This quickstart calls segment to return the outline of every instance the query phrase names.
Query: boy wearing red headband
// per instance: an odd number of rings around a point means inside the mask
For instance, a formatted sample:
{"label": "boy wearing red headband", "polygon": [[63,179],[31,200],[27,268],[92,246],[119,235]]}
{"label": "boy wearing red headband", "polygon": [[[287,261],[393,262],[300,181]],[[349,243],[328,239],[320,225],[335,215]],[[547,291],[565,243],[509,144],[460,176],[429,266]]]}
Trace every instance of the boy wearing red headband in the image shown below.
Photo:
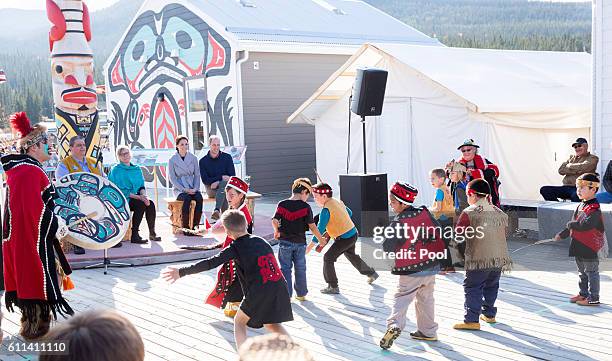
{"label": "boy wearing red headband", "polygon": [[[324,294],[339,294],[338,281],[335,270],[335,263],[339,256],[343,254],[358,271],[363,275],[368,276],[368,283],[371,284],[379,277],[376,271],[365,263],[360,256],[355,253],[355,246],[358,236],[357,230],[351,219],[352,211],[341,201],[333,197],[332,187],[325,183],[319,183],[313,186],[313,194],[315,201],[322,209],[320,214],[317,228],[321,234],[326,233],[335,240],[333,244],[324,256],[324,265],[323,270],[324,278],[328,286],[320,291]],[[313,242],[319,242],[316,236],[313,236]],[[326,242],[324,239],[319,241],[324,246]]]}
{"label": "boy wearing red headband", "polygon": [[272,220],[272,225],[274,229],[274,238],[279,240],[279,248],[278,257],[282,272],[286,280],[290,298],[293,292],[292,275],[292,269],[295,268],[295,282],[296,300],[305,302],[305,297],[308,292],[306,272],[306,256],[307,250],[305,230],[309,229],[318,238],[323,238],[315,224],[311,207],[307,202],[312,192],[312,184],[308,178],[297,178],[291,186],[292,197],[279,202]]}
{"label": "boy wearing red headband", "polygon": [[570,298],[570,302],[583,306],[599,306],[600,277],[599,272],[599,258],[606,258],[608,253],[604,230],[604,224],[599,203],[595,196],[600,186],[600,181],[596,174],[586,173],[577,178],[576,182],[577,194],[582,201],[574,213],[572,221],[568,222],[566,228],[554,237],[557,241],[571,236],[571,242],[568,256],[575,258],[579,274],[579,294]]}
{"label": "boy wearing red headband", "polygon": [[411,303],[416,298],[416,309],[417,330],[409,335],[415,339],[429,341],[437,341],[436,333],[438,326],[434,319],[434,294],[435,276],[439,269],[439,261],[434,255],[444,252],[445,244],[437,230],[441,231],[440,227],[426,207],[415,208],[412,204],[418,193],[416,188],[406,183],[395,182],[389,193],[389,204],[396,215],[388,227],[397,229],[400,225],[412,229],[406,233],[409,237],[401,237],[397,233],[383,241],[383,251],[396,255],[391,273],[399,276],[397,291],[394,296],[391,314],[387,320],[387,331],[380,342],[380,348],[389,349],[405,327],[406,321],[406,314]]}
{"label": "boy wearing red headband", "polygon": [[491,203],[491,190],[488,183],[482,179],[475,179],[468,183],[467,188],[468,201],[470,205],[460,215],[455,228],[455,239],[458,243],[465,242],[465,266],[466,274],[464,282],[465,304],[464,322],[454,325],[455,330],[480,330],[479,318],[488,323],[495,323],[497,309],[494,305],[497,298],[501,273],[510,270],[512,262],[508,252],[506,237],[508,218],[505,213]]}

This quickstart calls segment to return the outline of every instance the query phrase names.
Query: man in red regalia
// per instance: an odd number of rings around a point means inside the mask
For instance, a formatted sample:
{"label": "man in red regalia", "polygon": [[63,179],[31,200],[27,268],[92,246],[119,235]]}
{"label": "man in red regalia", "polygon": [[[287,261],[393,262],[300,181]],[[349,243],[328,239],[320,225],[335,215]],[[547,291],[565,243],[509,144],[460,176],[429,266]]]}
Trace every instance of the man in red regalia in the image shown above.
{"label": "man in red regalia", "polygon": [[21,154],[12,154],[1,157],[1,161],[7,177],[7,189],[3,235],[3,256],[5,295],[6,308],[12,313],[16,305],[22,313],[20,334],[27,340],[37,339],[45,335],[49,329],[51,317],[57,318],[57,313],[62,315],[75,313],[61,295],[56,257],[65,276],[71,273],[70,267],[61,249],[58,239],[67,236],[68,229],[64,222],[53,214],[55,191],[53,186],[43,169],[41,163],[49,159],[46,129],[38,124],[32,127],[24,112],[11,115],[10,122],[13,130],[19,134],[19,149]]}

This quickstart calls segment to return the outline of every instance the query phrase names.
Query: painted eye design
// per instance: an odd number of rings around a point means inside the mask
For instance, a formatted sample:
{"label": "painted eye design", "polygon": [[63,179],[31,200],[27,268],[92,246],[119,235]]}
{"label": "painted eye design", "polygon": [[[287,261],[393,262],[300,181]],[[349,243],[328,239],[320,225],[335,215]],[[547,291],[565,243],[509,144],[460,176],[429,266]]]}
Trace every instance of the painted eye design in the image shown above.
{"label": "painted eye design", "polygon": [[55,70],[58,74],[64,73],[63,72],[63,67],[60,65],[56,65]]}
{"label": "painted eye design", "polygon": [[192,47],[193,43],[192,37],[186,32],[182,30],[179,30],[176,34],[176,41],[180,48],[185,49],[189,49]]}
{"label": "painted eye design", "polygon": [[145,44],[143,40],[137,42],[132,51],[132,59],[135,61],[139,61],[139,60],[142,56],[144,52]]}

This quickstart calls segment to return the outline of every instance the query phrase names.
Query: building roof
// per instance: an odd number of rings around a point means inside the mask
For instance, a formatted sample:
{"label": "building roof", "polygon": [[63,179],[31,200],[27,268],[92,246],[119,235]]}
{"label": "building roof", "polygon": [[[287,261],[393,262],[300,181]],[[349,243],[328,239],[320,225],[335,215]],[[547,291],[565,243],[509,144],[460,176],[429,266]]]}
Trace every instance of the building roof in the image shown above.
{"label": "building roof", "polygon": [[485,113],[515,113],[589,111],[591,104],[591,78],[592,58],[590,54],[584,53],[533,51],[499,50],[422,46],[402,44],[365,44],[335,73],[293,114],[288,118],[288,122],[314,122],[334,103],[350,90],[354,82],[355,70],[362,67],[379,67],[391,61],[399,62],[444,88],[463,100],[469,108],[476,112]]}
{"label": "building roof", "polygon": [[427,45],[441,45],[437,40],[426,35],[368,4],[357,0],[190,0],[190,2],[216,21],[221,24],[240,41],[306,43],[360,45],[366,42],[407,43]]}

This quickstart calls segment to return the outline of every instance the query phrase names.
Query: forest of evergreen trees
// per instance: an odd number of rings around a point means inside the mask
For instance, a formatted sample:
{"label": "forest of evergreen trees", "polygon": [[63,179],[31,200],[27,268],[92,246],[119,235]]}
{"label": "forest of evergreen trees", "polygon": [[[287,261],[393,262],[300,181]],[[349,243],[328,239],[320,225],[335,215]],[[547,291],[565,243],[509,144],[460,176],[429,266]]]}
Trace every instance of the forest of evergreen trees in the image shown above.
{"label": "forest of evergreen trees", "polygon": [[364,0],[367,2],[430,36],[435,37],[447,46],[480,48],[590,52],[591,42],[592,10],[590,2],[570,3],[548,2],[520,0]]}
{"label": "forest of evergreen trees", "polygon": [[[367,2],[449,46],[483,48],[590,52],[591,32],[591,3],[566,3],[519,0],[364,0]],[[46,39],[46,29],[33,35],[24,48],[22,39],[11,44],[9,39],[0,39],[0,68],[6,71],[8,81],[0,86],[0,121],[6,122],[7,115],[24,109],[35,122],[42,117],[52,117],[52,94],[50,69]],[[94,39],[92,43],[95,56],[95,77],[98,84],[103,84],[102,66],[132,19],[140,3],[134,0],[123,0],[112,7],[93,14]],[[0,127],[7,125],[0,123]]]}

